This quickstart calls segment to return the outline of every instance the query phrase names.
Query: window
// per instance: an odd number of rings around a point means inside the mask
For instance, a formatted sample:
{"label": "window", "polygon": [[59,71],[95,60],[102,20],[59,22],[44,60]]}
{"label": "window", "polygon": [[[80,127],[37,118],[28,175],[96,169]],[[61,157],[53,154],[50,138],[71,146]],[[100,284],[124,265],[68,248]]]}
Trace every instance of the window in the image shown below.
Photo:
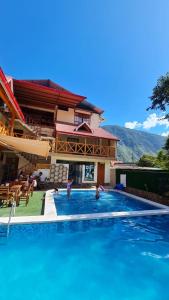
{"label": "window", "polygon": [[89,124],[90,124],[90,115],[79,113],[75,112],[75,121],[74,119],[75,125],[78,125],[85,122]]}

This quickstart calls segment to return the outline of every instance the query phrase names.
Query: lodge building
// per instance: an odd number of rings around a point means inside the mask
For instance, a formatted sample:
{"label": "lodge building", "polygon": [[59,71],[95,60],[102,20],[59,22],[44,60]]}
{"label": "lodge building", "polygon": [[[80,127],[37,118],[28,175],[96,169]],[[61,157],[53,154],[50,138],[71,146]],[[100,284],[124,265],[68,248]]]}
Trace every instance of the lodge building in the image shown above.
{"label": "lodge building", "polygon": [[[36,152],[32,149],[19,149],[15,142],[15,150],[13,154],[16,158],[15,168],[29,172],[35,170],[38,172],[41,170],[49,182],[58,183],[66,182],[68,178],[72,178],[77,185],[101,183],[106,184],[110,184],[110,161],[116,161],[116,150],[118,138],[112,135],[100,127],[102,120],[103,110],[90,103],[85,97],[71,92],[50,80],[18,80],[10,77],[10,83],[11,95],[16,99],[18,115],[15,112],[15,118],[10,116],[10,122],[14,123],[11,131],[5,134],[11,135],[16,139],[32,140],[32,145],[38,141],[44,142],[45,147],[49,144],[49,152],[46,158],[42,157],[43,151],[38,152],[36,146]],[[4,156],[8,152],[4,150]]]}

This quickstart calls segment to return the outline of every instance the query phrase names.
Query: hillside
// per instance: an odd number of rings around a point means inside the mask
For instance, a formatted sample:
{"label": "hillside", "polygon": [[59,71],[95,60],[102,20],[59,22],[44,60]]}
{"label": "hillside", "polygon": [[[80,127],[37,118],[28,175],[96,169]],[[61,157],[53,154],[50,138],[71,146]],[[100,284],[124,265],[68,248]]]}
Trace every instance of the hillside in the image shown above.
{"label": "hillside", "polygon": [[118,144],[118,149],[117,151],[118,155],[118,159],[123,161],[126,162],[136,161],[144,154],[156,154],[163,146],[165,142],[165,138],[159,135],[149,133],[132,129],[129,129],[115,125],[106,125],[102,127],[109,132],[116,136],[121,140]]}

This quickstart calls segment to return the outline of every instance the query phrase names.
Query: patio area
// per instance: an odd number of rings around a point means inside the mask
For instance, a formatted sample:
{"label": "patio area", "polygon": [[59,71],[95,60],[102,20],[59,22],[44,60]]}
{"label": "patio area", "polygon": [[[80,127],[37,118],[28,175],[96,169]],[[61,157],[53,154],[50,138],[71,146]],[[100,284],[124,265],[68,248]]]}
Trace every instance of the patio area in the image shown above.
{"label": "patio area", "polygon": [[[15,214],[16,218],[18,216],[37,216],[42,215],[43,211],[43,198],[44,192],[40,191],[34,191],[33,194],[33,196],[30,196],[28,205],[26,207],[25,205],[22,201],[18,207],[16,207]],[[4,207],[0,208],[0,217],[8,217],[9,215],[10,207]]]}

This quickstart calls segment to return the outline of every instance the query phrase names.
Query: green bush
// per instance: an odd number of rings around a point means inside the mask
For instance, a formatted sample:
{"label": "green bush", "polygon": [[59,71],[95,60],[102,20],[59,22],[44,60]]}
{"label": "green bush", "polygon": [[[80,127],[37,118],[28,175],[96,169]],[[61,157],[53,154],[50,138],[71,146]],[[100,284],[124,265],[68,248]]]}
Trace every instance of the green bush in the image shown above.
{"label": "green bush", "polygon": [[164,195],[165,193],[169,192],[169,171],[161,171],[147,170],[121,169],[117,169],[116,172],[116,183],[120,183],[120,174],[126,174],[126,181],[127,187],[131,187],[150,192],[156,193],[160,195]]}

